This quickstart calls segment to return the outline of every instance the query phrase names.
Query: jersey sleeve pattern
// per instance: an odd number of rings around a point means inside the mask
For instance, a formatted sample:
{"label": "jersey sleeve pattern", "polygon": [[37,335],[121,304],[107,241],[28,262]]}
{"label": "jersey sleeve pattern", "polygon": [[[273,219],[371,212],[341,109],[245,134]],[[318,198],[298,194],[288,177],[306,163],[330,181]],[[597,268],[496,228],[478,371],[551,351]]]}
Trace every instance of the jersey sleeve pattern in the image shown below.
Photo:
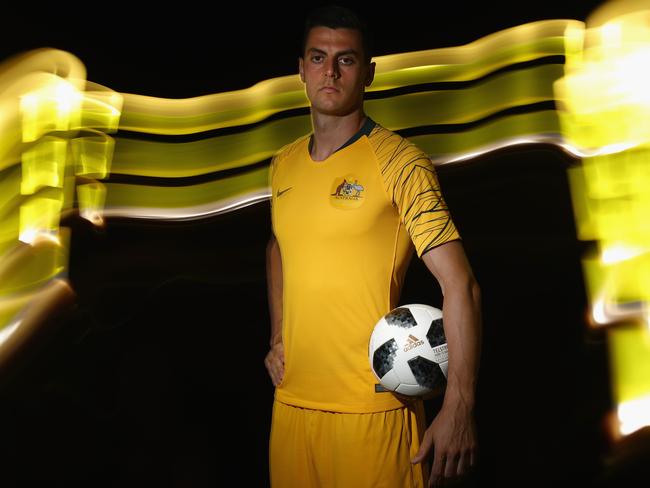
{"label": "jersey sleeve pattern", "polygon": [[392,199],[392,203],[398,210],[401,219],[414,244],[418,257],[420,257],[429,250],[447,242],[460,238],[442,195],[434,166],[429,157],[414,145],[398,135],[389,131],[381,131],[376,142],[376,153],[381,165],[382,175],[388,196]]}

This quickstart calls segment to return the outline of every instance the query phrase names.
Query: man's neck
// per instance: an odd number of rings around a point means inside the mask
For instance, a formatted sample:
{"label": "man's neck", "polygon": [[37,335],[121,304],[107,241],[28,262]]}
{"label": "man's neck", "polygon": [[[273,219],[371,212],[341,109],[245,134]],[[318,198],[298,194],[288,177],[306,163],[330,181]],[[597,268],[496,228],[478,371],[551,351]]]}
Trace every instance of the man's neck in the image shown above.
{"label": "man's neck", "polygon": [[365,115],[362,109],[344,116],[334,116],[312,113],[313,137],[313,142],[311,152],[312,159],[316,161],[321,161],[326,159],[349,140],[352,136],[358,132],[364,123]]}

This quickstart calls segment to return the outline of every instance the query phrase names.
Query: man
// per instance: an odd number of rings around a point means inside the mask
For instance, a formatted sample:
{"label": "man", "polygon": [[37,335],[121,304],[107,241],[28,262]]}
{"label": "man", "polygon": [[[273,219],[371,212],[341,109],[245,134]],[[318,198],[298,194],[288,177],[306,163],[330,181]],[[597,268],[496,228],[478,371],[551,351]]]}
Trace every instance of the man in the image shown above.
{"label": "man", "polygon": [[[479,289],[441,194],[431,160],[408,141],[372,121],[363,111],[364,90],[372,83],[375,69],[364,27],[347,8],[327,7],[316,10],[307,21],[299,72],[311,105],[313,133],[285,146],[273,159],[270,170],[272,222],[273,232],[267,248],[267,270],[272,327],[270,346],[264,362],[276,388],[269,448],[271,485],[276,488],[299,487],[424,487],[428,480],[427,458],[433,448],[434,455],[430,484],[466,474],[475,461],[477,442],[473,412],[480,346],[480,303]],[[443,317],[449,352],[448,382],[441,410],[425,431],[422,399],[406,399],[378,389],[367,357],[368,339],[378,319],[397,306],[403,280],[414,249],[440,284],[444,296]]]}

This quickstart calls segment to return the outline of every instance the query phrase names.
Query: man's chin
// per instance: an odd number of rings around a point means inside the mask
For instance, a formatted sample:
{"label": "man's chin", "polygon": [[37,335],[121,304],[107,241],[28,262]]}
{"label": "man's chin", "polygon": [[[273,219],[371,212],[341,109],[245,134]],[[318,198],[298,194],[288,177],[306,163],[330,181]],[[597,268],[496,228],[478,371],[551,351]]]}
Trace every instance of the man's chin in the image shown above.
{"label": "man's chin", "polygon": [[342,117],[352,113],[357,109],[353,108],[336,106],[316,106],[312,105],[312,111],[322,115]]}

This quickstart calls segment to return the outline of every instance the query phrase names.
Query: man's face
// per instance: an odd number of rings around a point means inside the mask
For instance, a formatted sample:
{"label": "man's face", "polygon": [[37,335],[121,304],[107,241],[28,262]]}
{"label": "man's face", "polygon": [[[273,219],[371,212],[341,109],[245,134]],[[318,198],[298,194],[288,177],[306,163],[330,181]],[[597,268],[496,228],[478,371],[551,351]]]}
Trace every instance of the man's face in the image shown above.
{"label": "man's face", "polygon": [[349,114],[362,106],[364,89],[371,84],[374,76],[374,63],[365,63],[361,35],[357,30],[343,28],[333,29],[326,27],[314,27],[309,33],[306,43],[304,57],[299,59],[299,70],[301,79],[306,85],[306,91],[313,111],[324,114],[341,116]]}

